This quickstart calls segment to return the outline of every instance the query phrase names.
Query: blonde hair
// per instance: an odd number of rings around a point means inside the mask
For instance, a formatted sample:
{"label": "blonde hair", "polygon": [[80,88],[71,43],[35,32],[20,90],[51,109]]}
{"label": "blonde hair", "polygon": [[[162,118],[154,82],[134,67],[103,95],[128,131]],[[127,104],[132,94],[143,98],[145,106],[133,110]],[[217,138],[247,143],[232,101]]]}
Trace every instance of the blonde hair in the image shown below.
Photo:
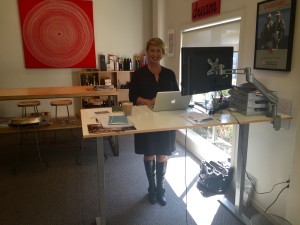
{"label": "blonde hair", "polygon": [[163,55],[165,55],[165,45],[163,41],[161,40],[163,39],[157,38],[152,38],[147,42],[146,49],[148,52],[149,47],[152,46],[160,47],[162,50]]}

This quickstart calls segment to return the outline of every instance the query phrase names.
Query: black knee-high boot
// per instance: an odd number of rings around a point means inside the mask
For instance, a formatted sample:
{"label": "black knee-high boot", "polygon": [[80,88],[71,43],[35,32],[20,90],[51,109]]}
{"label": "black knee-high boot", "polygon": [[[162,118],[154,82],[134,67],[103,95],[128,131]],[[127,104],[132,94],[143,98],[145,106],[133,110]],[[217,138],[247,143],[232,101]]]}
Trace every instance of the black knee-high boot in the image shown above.
{"label": "black knee-high boot", "polygon": [[166,195],[165,191],[164,186],[165,175],[167,167],[167,161],[165,162],[156,162],[156,166],[157,190],[156,189],[157,197],[157,201],[163,206],[165,206],[167,203],[166,199]]}
{"label": "black knee-high boot", "polygon": [[152,161],[144,161],[145,169],[149,184],[148,193],[148,197],[149,201],[151,204],[155,204],[156,202],[156,192],[155,175],[155,168],[156,170],[155,160],[150,160]]}

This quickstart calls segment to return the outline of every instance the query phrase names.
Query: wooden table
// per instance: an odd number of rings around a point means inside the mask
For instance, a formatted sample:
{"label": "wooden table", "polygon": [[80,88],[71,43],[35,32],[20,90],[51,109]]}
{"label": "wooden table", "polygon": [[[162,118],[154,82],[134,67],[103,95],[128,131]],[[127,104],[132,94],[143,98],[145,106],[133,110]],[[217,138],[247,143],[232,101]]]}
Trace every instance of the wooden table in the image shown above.
{"label": "wooden table", "polygon": [[[15,100],[43,99],[66,98],[82,98],[87,97],[112,96],[113,98],[114,105],[118,105],[118,91],[114,89],[115,90],[94,90],[94,86],[66,86],[64,87],[42,87],[20,88],[0,88],[0,101]],[[69,126],[59,126],[54,123],[53,125],[44,127],[41,129],[48,130],[58,129],[77,128],[80,124],[78,123],[72,124]],[[114,155],[119,155],[119,151],[118,140],[117,135],[113,140],[109,139],[111,143],[113,150]],[[15,132],[15,129],[10,130],[6,128],[1,128],[0,133],[6,133]]]}
{"label": "wooden table", "polygon": [[19,88],[0,88],[0,101],[9,100],[19,100],[38,99],[42,99],[63,98],[75,98],[86,97],[109,96],[118,96],[118,90],[102,90],[98,91],[94,90],[93,86],[67,86],[65,87],[53,87]]}
{"label": "wooden table", "polygon": [[[221,203],[223,204],[236,216],[246,224],[250,224],[250,220],[243,213],[243,197],[245,177],[245,172],[244,163],[247,159],[249,124],[256,123],[267,122],[271,123],[274,119],[264,116],[245,116],[238,113],[233,113],[215,114],[214,119],[197,124],[192,124],[179,115],[189,112],[186,110],[154,112],[145,106],[133,106],[132,115],[127,117],[135,126],[137,130],[131,130],[120,132],[110,132],[93,134],[88,132],[87,124],[95,124],[95,119],[94,114],[97,109],[81,109],[82,129],[84,138],[97,138],[97,149],[98,171],[98,177],[100,196],[99,202],[100,214],[100,218],[96,218],[97,224],[105,225],[106,223],[105,209],[104,170],[104,159],[103,155],[104,151],[103,142],[103,137],[108,136],[139,133],[172,130],[202,127],[229,125],[239,125],[239,136],[237,157],[235,203],[234,205],[225,198]],[[282,120],[287,120],[292,118],[291,116],[281,115]]]}

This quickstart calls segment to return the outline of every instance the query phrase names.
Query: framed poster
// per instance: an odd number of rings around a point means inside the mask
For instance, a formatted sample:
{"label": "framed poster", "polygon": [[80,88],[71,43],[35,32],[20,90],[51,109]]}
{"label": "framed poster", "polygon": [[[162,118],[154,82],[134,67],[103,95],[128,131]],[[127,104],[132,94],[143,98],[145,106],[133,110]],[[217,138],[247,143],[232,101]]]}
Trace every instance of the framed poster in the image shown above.
{"label": "framed poster", "polygon": [[54,0],[18,0],[21,26],[25,65],[26,68],[96,68],[96,62],[94,33],[93,14],[93,1],[71,0],[66,0],[62,1]]}
{"label": "framed poster", "polygon": [[169,31],[168,29],[168,44],[167,49],[169,58],[170,57],[174,57],[175,53],[174,50],[175,52],[175,31],[174,29],[170,29]]}
{"label": "framed poster", "polygon": [[257,69],[275,70],[284,71],[290,71],[291,67],[292,54],[294,30],[295,18],[296,0],[269,0],[267,1],[259,2],[257,5],[256,32],[254,62],[254,68]]}

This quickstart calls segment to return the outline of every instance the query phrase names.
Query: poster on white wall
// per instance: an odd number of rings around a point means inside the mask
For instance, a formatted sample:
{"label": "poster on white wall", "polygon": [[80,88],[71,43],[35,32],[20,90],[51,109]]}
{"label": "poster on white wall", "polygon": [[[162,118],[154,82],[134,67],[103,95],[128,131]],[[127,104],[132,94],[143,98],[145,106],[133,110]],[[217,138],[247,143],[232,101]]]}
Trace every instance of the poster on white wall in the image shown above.
{"label": "poster on white wall", "polygon": [[168,44],[167,48],[168,56],[170,57],[174,57],[175,53],[174,50],[175,52],[175,31],[174,29],[170,29],[168,32]]}
{"label": "poster on white wall", "polygon": [[267,1],[259,2],[257,6],[256,36],[254,64],[254,69],[279,70],[286,71],[290,71],[291,67],[292,54],[294,30],[295,18],[296,0],[274,0],[272,1]]}

